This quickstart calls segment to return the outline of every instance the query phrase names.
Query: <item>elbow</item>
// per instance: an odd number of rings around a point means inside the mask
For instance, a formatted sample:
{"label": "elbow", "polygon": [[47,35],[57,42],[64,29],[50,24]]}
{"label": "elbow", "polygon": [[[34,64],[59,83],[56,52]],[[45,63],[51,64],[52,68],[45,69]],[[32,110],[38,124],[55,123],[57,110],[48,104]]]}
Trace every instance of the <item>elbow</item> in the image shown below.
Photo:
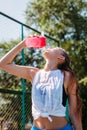
{"label": "elbow", "polygon": [[0,59],[0,69],[3,69],[5,65]]}
{"label": "elbow", "polygon": [[5,67],[9,64],[8,63],[3,61],[4,60],[0,60],[0,69],[4,70],[4,68],[7,68]]}
{"label": "elbow", "polygon": [[0,70],[3,66],[3,63],[0,59]]}
{"label": "elbow", "polygon": [[81,119],[81,115],[77,112],[70,112],[70,116],[71,120],[75,122],[76,121],[80,121]]}

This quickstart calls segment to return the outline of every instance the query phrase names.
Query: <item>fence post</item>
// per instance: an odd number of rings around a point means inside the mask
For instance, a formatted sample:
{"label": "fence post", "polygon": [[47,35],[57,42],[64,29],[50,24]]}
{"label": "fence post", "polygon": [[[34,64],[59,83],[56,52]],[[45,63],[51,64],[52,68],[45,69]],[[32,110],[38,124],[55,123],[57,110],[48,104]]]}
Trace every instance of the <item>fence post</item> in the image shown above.
{"label": "fence post", "polygon": [[[25,130],[25,116],[26,118],[25,113],[26,113],[25,110],[25,91],[26,93],[25,84],[25,80],[23,79],[21,80],[22,92],[22,130]],[[23,25],[21,23],[21,40],[25,39],[24,38],[24,34]],[[21,52],[22,56],[22,65],[24,65],[24,48]]]}

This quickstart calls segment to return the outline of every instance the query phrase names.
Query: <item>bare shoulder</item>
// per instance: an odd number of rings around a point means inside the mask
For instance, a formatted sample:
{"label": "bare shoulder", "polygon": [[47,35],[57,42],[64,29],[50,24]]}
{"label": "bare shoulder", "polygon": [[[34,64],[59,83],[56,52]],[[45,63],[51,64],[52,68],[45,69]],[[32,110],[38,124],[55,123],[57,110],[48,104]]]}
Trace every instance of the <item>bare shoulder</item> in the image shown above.
{"label": "bare shoulder", "polygon": [[71,72],[67,71],[65,71],[64,74],[64,82],[65,88],[68,94],[73,93],[73,95],[76,91],[76,81],[75,77]]}
{"label": "bare shoulder", "polygon": [[30,67],[27,67],[29,71],[36,73],[37,72],[41,69],[33,67],[32,67],[28,66]]}
{"label": "bare shoulder", "polygon": [[67,95],[70,89],[71,89],[72,85],[71,85],[74,78],[71,73],[70,71],[64,71],[64,85]]}
{"label": "bare shoulder", "polygon": [[32,82],[36,74],[40,69],[39,68],[31,67],[27,67],[27,71],[29,80]]}
{"label": "bare shoulder", "polygon": [[64,82],[67,86],[70,82],[71,78],[71,73],[68,71],[64,71]]}

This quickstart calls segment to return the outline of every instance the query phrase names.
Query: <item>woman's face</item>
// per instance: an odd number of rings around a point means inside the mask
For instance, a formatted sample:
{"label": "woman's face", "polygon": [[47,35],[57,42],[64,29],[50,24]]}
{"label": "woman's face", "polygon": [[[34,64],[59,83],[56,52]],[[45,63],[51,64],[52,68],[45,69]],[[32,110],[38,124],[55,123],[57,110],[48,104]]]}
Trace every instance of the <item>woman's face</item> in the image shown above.
{"label": "woman's face", "polygon": [[43,52],[43,57],[46,59],[53,60],[57,60],[57,61],[62,58],[63,58],[62,53],[62,49],[58,48],[59,47],[55,47],[51,48],[51,47],[47,49]]}

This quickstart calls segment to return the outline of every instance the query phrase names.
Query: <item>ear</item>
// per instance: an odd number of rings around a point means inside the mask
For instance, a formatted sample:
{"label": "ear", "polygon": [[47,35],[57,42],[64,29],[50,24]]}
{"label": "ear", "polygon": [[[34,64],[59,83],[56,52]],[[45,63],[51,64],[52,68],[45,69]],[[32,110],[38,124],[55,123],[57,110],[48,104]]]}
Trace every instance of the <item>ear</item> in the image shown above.
{"label": "ear", "polygon": [[64,61],[65,59],[65,57],[61,55],[61,56],[58,57],[59,60]]}

